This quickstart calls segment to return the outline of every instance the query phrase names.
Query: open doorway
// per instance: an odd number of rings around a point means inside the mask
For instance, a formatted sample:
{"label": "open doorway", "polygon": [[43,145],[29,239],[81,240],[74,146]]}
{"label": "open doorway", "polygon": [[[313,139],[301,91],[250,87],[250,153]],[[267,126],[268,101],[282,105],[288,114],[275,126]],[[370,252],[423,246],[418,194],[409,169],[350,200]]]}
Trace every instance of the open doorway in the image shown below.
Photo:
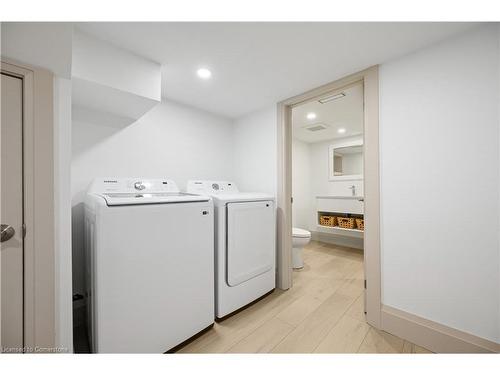
{"label": "open doorway", "polygon": [[350,86],[292,107],[292,226],[292,255],[293,281],[304,278],[329,277],[340,282],[353,278],[360,280],[360,290],[364,279],[363,262],[363,239],[364,227],[363,204],[363,124],[364,120],[363,83],[359,81]]}
{"label": "open doorway", "polygon": [[[281,289],[293,288],[293,244],[292,227],[310,231],[313,245],[326,244],[322,250],[336,246],[350,257],[357,252],[361,270],[356,277],[361,277],[364,290],[364,309],[366,313],[366,321],[376,328],[380,328],[380,250],[379,205],[378,94],[378,67],[373,67],[280,103],[278,109],[279,151],[278,206],[278,284]],[[307,143],[309,152],[309,168],[314,170],[310,176],[294,176],[293,150],[300,142]],[[308,190],[307,184],[300,185],[298,181],[308,179],[309,188],[308,197],[303,201],[298,197]],[[307,273],[307,259],[302,272]]]}

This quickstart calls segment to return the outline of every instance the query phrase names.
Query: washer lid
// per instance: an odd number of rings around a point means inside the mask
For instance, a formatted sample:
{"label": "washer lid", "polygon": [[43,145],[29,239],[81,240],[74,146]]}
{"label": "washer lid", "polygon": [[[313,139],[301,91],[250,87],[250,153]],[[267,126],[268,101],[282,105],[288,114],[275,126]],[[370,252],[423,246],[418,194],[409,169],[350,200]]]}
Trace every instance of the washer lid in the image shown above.
{"label": "washer lid", "polygon": [[149,204],[181,203],[186,202],[203,202],[211,200],[206,196],[183,193],[141,193],[109,193],[97,194],[104,198],[108,206],[132,205]]}

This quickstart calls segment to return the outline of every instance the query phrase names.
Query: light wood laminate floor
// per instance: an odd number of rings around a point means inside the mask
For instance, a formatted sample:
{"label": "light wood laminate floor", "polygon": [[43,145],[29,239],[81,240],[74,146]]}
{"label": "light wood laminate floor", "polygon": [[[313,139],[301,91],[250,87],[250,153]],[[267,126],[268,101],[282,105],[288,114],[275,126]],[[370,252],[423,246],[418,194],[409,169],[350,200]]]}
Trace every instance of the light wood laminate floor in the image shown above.
{"label": "light wood laminate floor", "polygon": [[354,353],[429,353],[427,350],[390,334],[374,329],[365,322],[363,307],[363,255],[361,251],[312,241],[304,251],[304,269],[293,272],[293,288],[287,291],[276,290],[271,294],[240,312],[214,325],[212,329],[180,349],[179,353]]}

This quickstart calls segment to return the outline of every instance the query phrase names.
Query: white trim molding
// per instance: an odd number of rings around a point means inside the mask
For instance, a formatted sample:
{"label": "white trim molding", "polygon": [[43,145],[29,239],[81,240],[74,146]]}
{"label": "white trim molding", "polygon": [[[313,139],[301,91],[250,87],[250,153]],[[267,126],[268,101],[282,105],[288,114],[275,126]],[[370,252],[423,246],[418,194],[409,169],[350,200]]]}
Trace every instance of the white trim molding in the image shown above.
{"label": "white trim molding", "polygon": [[389,306],[382,305],[381,316],[381,321],[383,330],[416,344],[436,353],[500,353],[500,344],[473,335],[438,323]]}
{"label": "white trim molding", "polygon": [[291,249],[292,241],[292,207],[291,203],[292,193],[292,152],[291,113],[293,107],[327,94],[331,94],[361,82],[364,89],[364,135],[363,139],[364,151],[364,214],[366,225],[364,233],[366,293],[366,300],[367,322],[376,328],[380,328],[381,288],[380,239],[380,199],[379,166],[379,110],[378,65],[367,69],[278,103],[278,180],[277,187],[278,239],[277,262],[277,284],[280,289],[287,289],[292,287]]}
{"label": "white trim molding", "polygon": [[44,69],[31,67],[2,57],[1,70],[23,78],[23,212],[26,231],[24,243],[24,348],[39,348],[39,352],[48,351],[55,347],[55,257],[54,166],[54,79],[52,73]]}

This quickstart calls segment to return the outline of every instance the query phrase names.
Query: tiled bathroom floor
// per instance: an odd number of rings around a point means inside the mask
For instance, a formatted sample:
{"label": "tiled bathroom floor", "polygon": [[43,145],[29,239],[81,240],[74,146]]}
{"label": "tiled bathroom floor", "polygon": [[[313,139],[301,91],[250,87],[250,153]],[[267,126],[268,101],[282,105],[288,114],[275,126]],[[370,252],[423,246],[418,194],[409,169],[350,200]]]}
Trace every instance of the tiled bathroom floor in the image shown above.
{"label": "tiled bathroom floor", "polygon": [[313,353],[431,353],[425,349],[390,334],[375,329],[365,323],[363,309],[363,255],[361,251],[312,241],[304,251],[305,266],[302,270],[293,272],[293,288],[287,291],[278,290],[244,310],[214,325],[212,329],[180,349],[178,353],[221,353],[225,352],[244,353]]}

